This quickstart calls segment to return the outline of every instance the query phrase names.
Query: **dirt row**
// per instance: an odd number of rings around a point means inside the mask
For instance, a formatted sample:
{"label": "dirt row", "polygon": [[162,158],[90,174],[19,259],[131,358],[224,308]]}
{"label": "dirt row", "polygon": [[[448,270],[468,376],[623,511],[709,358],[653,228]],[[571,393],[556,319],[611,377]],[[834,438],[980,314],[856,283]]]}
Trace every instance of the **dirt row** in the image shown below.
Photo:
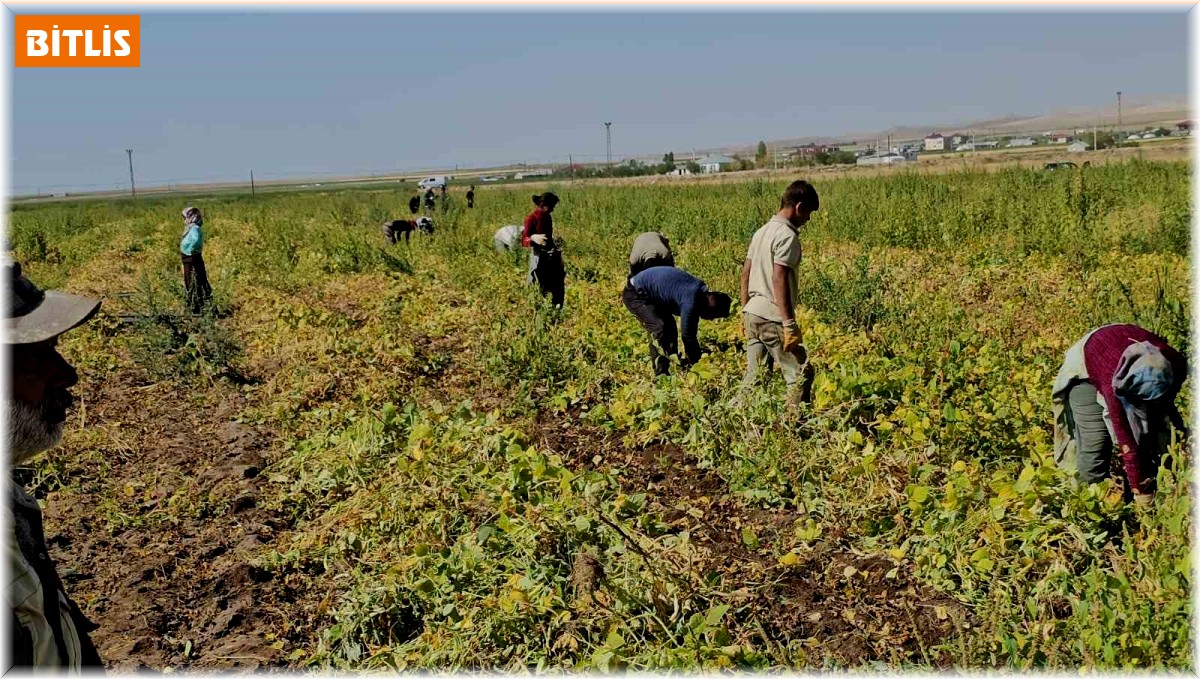
{"label": "dirt row", "polygon": [[629,450],[613,435],[573,417],[562,420],[537,419],[528,434],[546,450],[558,453],[576,471],[600,467],[617,473],[623,493],[648,493],[647,511],[663,517],[675,532],[687,531],[704,556],[698,565],[700,578],[718,574],[722,591],[733,594],[734,623],[731,630],[743,640],[768,645],[785,645],[794,640],[805,640],[819,647],[812,660],[828,655],[851,667],[874,661],[949,664],[949,654],[932,651],[932,647],[949,642],[973,616],[956,601],[918,583],[908,568],[883,555],[857,552],[845,535],[826,535],[786,565],[777,561],[772,548],[786,543],[800,515],[789,510],[750,508],[731,495],[726,483],[714,470],[702,468],[681,447],[667,441]]}
{"label": "dirt row", "polygon": [[[178,667],[247,669],[287,663],[279,654],[286,643],[305,643],[314,635],[315,610],[325,593],[310,579],[278,579],[251,564],[250,554],[275,541],[290,527],[286,519],[258,506],[260,476],[271,433],[235,420],[246,404],[240,392],[220,384],[205,392],[202,405],[167,383],[145,385],[119,373],[106,379],[89,381],[76,387],[77,412],[86,413],[85,429],[118,434],[127,455],[101,444],[105,469],[88,464],[70,471],[79,490],[51,492],[45,498],[45,517],[51,550],[70,593],[97,627],[91,636],[110,669],[124,671]],[[66,456],[82,453],[68,445],[60,454]]]}

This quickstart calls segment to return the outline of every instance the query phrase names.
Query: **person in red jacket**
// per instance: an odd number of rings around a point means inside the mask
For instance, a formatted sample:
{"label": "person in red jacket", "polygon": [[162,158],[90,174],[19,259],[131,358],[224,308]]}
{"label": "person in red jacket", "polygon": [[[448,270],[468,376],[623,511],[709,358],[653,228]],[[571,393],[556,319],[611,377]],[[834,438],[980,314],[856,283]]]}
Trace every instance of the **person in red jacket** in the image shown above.
{"label": "person in red jacket", "polygon": [[1076,473],[1083,482],[1095,482],[1108,478],[1115,441],[1128,489],[1139,503],[1149,503],[1162,456],[1169,444],[1171,427],[1186,435],[1186,428],[1174,401],[1187,375],[1188,366],[1185,357],[1162,338],[1137,325],[1111,324],[1091,331],[1069,349],[1055,382],[1052,394],[1055,416],[1055,456],[1060,465]]}
{"label": "person in red jacket", "polygon": [[521,240],[522,245],[531,249],[529,264],[529,282],[537,282],[543,295],[550,295],[554,306],[558,308],[562,307],[565,294],[565,270],[562,263],[561,252],[553,237],[553,226],[552,213],[560,200],[552,191],[531,197],[536,208],[525,218]]}

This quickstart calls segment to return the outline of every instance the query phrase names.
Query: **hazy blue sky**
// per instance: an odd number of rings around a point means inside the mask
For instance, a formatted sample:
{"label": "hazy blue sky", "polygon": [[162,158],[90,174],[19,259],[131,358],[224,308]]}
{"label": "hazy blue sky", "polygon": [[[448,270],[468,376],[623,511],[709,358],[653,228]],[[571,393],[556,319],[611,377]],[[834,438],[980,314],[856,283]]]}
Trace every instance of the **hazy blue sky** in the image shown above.
{"label": "hazy blue sky", "polygon": [[529,10],[504,12],[270,13],[142,13],[142,66],[137,69],[15,69],[12,81],[12,182],[18,192],[37,187],[119,185],[128,181],[125,148],[132,148],[139,183],[261,176],[351,173],[455,165],[604,159],[604,120],[612,120],[614,157],[754,142],[763,139],[869,131],[905,124],[948,124],[1014,113],[1040,113],[1059,108],[1109,105],[1120,88],[1131,101],[1187,93],[1187,21],[1183,12],[1109,13],[756,12],[538,13]]}

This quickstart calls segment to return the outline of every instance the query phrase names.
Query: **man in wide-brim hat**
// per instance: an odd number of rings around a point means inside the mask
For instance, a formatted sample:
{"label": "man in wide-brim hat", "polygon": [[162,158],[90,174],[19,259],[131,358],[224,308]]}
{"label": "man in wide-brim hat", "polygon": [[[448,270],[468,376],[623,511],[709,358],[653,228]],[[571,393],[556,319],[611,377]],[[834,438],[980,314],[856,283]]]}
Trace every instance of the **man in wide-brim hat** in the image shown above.
{"label": "man in wide-brim hat", "polygon": [[[11,463],[14,467],[59,444],[67,412],[73,400],[69,390],[77,381],[76,370],[57,352],[57,337],[89,320],[101,306],[99,300],[53,291],[41,291],[23,275],[19,264],[5,266],[6,288],[3,341],[10,361],[9,381],[4,399],[4,427]],[[5,594],[9,609],[10,634],[6,640],[12,667],[46,669],[76,673],[88,668],[102,668],[102,663],[87,633],[94,628],[68,596],[48,554],[39,505],[10,475],[4,525],[8,565]]]}

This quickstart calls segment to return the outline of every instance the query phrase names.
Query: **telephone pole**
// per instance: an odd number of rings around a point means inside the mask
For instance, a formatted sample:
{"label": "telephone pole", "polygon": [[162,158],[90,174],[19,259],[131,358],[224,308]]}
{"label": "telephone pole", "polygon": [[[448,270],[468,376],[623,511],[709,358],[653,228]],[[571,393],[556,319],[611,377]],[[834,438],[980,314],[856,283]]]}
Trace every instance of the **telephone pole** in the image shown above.
{"label": "telephone pole", "polygon": [[[1117,91],[1118,124],[1116,133],[1115,138],[1119,140],[1120,136],[1122,123],[1121,102],[1121,91]],[[1117,146],[1121,146],[1120,140],[1118,141]]]}
{"label": "telephone pole", "polygon": [[136,198],[136,193],[134,181],[134,175],[132,161],[132,149],[126,149],[127,155],[128,155],[130,176],[131,188],[131,197]]}
{"label": "telephone pole", "polygon": [[250,178],[252,193],[252,198],[255,194],[255,184],[253,170],[250,170]]}
{"label": "telephone pole", "polygon": [[609,174],[611,174],[612,170],[611,138],[611,122],[605,122],[606,132],[607,159],[607,163]]}

